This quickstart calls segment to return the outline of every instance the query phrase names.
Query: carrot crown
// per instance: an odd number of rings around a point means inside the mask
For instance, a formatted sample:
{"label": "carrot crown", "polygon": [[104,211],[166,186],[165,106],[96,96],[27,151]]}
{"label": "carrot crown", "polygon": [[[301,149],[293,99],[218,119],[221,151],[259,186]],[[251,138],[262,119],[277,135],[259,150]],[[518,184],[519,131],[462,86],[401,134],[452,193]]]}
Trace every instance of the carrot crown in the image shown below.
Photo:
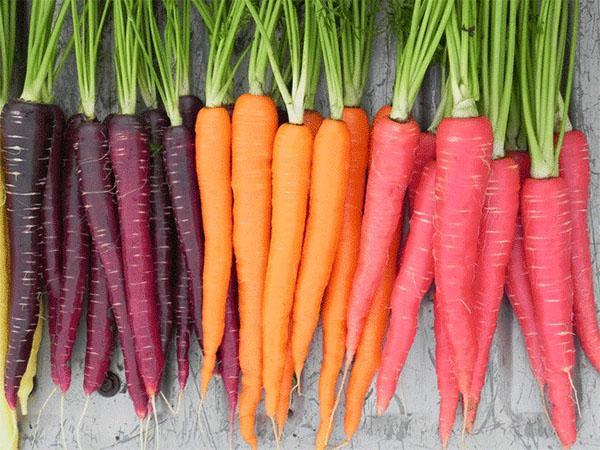
{"label": "carrot crown", "polygon": [[506,0],[493,2],[488,0],[483,2],[481,9],[480,25],[481,31],[481,71],[481,96],[483,113],[490,119],[494,132],[493,159],[505,157],[505,141],[512,91],[515,55],[516,27],[519,0]]}
{"label": "carrot crown", "polygon": [[[562,119],[559,127],[558,138],[554,136],[555,116],[558,110],[567,111],[570,101],[572,88],[575,53],[579,14],[579,0],[543,0],[539,3],[531,0],[522,0],[520,10],[520,32],[519,73],[523,111],[523,120],[526,130],[531,158],[531,177],[536,178],[546,178],[559,176],[558,163],[566,125],[566,114],[562,114]],[[567,37],[569,29],[569,19],[571,19],[571,35],[567,69],[563,72],[567,45]],[[560,87],[564,80],[564,104],[560,96]],[[569,15],[569,3],[573,4]]]}
{"label": "carrot crown", "polygon": [[456,0],[446,27],[446,35],[449,69],[449,80],[452,93],[453,103],[452,117],[465,118],[479,116],[476,103],[479,99],[478,64],[479,39],[477,35],[482,32],[477,28],[477,2],[473,0]]}
{"label": "carrot crown", "polygon": [[[265,0],[260,3],[259,17],[264,25],[265,23],[266,37],[259,33],[254,33],[250,53],[248,69],[248,74],[249,92],[254,95],[264,95],[267,91],[268,60],[267,47],[264,41],[268,39],[269,42],[273,42],[273,39],[281,13],[282,6],[281,2],[274,0]],[[283,43],[286,40],[282,39]]]}
{"label": "carrot crown", "polygon": [[71,0],[64,0],[53,22],[56,5],[55,0],[32,1],[30,21],[25,79],[21,98],[26,101],[38,102],[50,99],[53,82],[56,75],[66,60],[70,45],[63,52],[64,57],[56,64],[56,59],[58,51],[58,41],[64,21],[69,10]]}
{"label": "carrot crown", "polygon": [[237,61],[232,67],[231,62],[236,35],[240,27],[244,13],[244,0],[216,0],[208,4],[203,0],[195,0],[194,3],[204,21],[209,34],[209,50],[206,77],[206,107],[222,107],[229,97],[234,75],[239,67],[248,48],[239,56]]}
{"label": "carrot crown", "polygon": [[76,1],[71,1],[72,11],[73,33],[77,70],[82,112],[88,118],[92,120],[95,116],[96,80],[96,70],[97,54],[103,27],[106,19],[110,2],[106,2],[101,12],[99,10],[99,3],[94,0],[84,0],[83,7],[81,14],[78,10]]}
{"label": "carrot crown", "polygon": [[310,63],[315,56],[317,44],[317,29],[315,25],[313,0],[305,0],[304,5],[304,16],[303,37],[300,36],[300,22],[297,7],[294,0],[275,0],[282,4],[287,41],[289,45],[289,56],[291,75],[291,88],[288,87],[276,53],[268,39],[269,33],[256,8],[250,0],[244,0],[249,12],[256,23],[257,31],[263,35],[265,47],[276,83],[287,110],[290,123],[297,124],[303,124],[305,104],[310,67]]}
{"label": "carrot crown", "polygon": [[[404,121],[408,119],[428,67],[437,49],[453,9],[454,0],[414,0],[409,31],[406,40],[400,38],[398,44],[396,72],[392,105],[391,118],[398,121]],[[405,0],[393,0],[392,4],[397,20],[402,20],[397,16],[406,12]]]}
{"label": "carrot crown", "polygon": [[332,119],[341,120],[344,106],[341,54],[340,53],[340,35],[336,18],[335,4],[334,0],[315,0],[316,19],[319,37],[319,41],[321,46],[327,82],[330,107],[330,115]]}
{"label": "carrot crown", "polygon": [[0,64],[1,68],[0,83],[0,110],[8,99],[10,84],[13,71],[14,56],[16,27],[16,0],[7,0],[0,3]]}
{"label": "carrot crown", "polygon": [[134,114],[136,105],[136,94],[138,78],[140,43],[137,27],[141,20],[142,12],[142,2],[133,0],[113,0],[114,34],[114,55],[116,78],[116,92],[121,114]]}
{"label": "carrot crown", "polygon": [[342,60],[344,95],[344,105],[351,107],[360,106],[367,80],[369,71],[375,16],[377,9],[376,3],[369,0],[353,0],[341,2],[341,30]]}

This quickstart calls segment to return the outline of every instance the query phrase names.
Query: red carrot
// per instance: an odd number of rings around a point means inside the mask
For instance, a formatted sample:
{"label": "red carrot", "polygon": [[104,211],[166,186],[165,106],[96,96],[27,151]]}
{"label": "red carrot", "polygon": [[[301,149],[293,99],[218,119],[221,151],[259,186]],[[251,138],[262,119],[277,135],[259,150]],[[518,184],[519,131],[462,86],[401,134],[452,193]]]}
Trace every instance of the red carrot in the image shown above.
{"label": "red carrot", "polygon": [[409,183],[407,187],[408,205],[408,218],[412,217],[413,213],[415,198],[419,185],[422,174],[426,165],[436,159],[436,146],[435,148],[436,137],[434,133],[429,131],[425,131],[420,133],[419,145],[415,154],[412,172]]}
{"label": "red carrot", "polygon": [[190,336],[192,332],[192,317],[190,313],[191,300],[190,283],[190,275],[187,269],[184,251],[179,244],[177,251],[175,263],[177,276],[174,281],[173,292],[173,297],[175,305],[174,314],[175,320],[176,342],[176,350],[178,369],[178,379],[180,393],[185,389],[189,375],[189,356]]}
{"label": "red carrot", "polygon": [[83,390],[87,397],[98,390],[102,385],[109,367],[114,344],[114,331],[113,318],[110,306],[110,293],[105,275],[98,254],[93,250],[91,259],[88,298],[86,351],[84,371]]}
{"label": "red carrot", "polygon": [[566,182],[569,192],[572,227],[572,245],[571,272],[573,277],[574,293],[574,322],[575,330],[585,354],[596,369],[600,371],[600,334],[596,312],[590,242],[588,226],[588,215],[590,174],[588,142],[584,133],[576,130],[565,133],[559,164],[560,175]]}
{"label": "red carrot", "polygon": [[65,133],[65,146],[61,162],[61,177],[60,198],[63,227],[63,233],[60,239],[62,247],[61,293],[57,307],[56,344],[54,357],[52,361],[52,379],[63,394],[68,390],[71,380],[70,359],[77,335],[77,331],[82,312],[84,291],[87,286],[90,257],[90,237],[78,186],[77,147],[80,143],[78,136],[78,130],[85,118],[81,115],[75,115],[68,120]]}
{"label": "red carrot", "polygon": [[431,162],[424,167],[414,201],[414,211],[410,221],[410,229],[400,261],[400,265],[391,296],[391,304],[392,312],[389,329],[383,350],[382,362],[377,379],[377,414],[383,414],[396,389],[397,382],[416,334],[419,308],[422,299],[430,287],[433,280],[433,255],[432,251],[433,219],[435,208],[435,182],[436,166],[435,162]]}

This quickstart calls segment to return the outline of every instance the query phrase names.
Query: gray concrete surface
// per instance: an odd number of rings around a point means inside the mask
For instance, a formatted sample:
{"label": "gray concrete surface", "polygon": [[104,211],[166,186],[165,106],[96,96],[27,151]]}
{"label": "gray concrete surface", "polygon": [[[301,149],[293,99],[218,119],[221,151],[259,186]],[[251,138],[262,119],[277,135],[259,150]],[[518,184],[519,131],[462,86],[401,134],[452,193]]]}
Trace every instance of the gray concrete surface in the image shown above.
{"label": "gray concrete surface", "polygon": [[[520,331],[506,303],[501,312],[475,434],[466,439],[463,446],[469,449],[558,449],[559,445],[543,412],[541,397],[530,372]],[[432,305],[428,298],[421,307],[419,331],[395,396],[385,417],[375,417],[374,390],[369,392],[364,408],[361,429],[349,446],[353,449],[438,449],[437,424],[438,399],[434,366],[434,351]],[[599,208],[600,154],[600,0],[582,0],[581,28],[571,117],[576,127],[585,131],[589,137],[592,166],[592,212],[591,223],[595,274],[600,271],[597,255],[600,238]],[[221,382],[217,381],[213,385],[201,411],[197,413],[199,397],[197,387],[190,383],[179,416],[171,416],[163,403],[159,404],[160,448],[183,449],[226,449],[230,446],[225,398]],[[89,410],[82,422],[81,444],[84,449],[137,449],[140,430],[127,394],[123,392],[111,398],[92,396]],[[318,419],[317,385],[321,351],[321,338],[317,334],[312,349],[312,353],[304,372],[303,397],[294,397],[282,447],[287,450],[312,448]],[[44,449],[61,448],[59,429],[59,400],[56,396],[48,403],[37,428],[35,417],[52,388],[49,376],[47,337],[40,357],[36,391],[30,401],[31,418],[21,417],[22,447],[26,449]],[[579,450],[600,448],[600,378],[579,351],[575,379],[582,414],[578,420],[579,438],[575,448]],[[372,70],[364,105],[371,114],[391,97],[394,66],[394,46],[381,25],[373,50]],[[76,448],[75,431],[84,402],[81,386],[84,348],[80,340],[75,351],[73,385],[65,400],[65,430],[68,449]],[[100,117],[116,109],[111,44],[107,41],[102,47],[98,91],[98,109]],[[57,83],[57,100],[68,115],[76,111],[78,99],[75,83],[75,65],[70,61]],[[203,94],[203,75],[199,73],[206,60],[206,43],[198,21],[195,16],[193,44],[194,61],[193,92]],[[431,116],[437,90],[435,74],[428,79],[415,113],[425,126]],[[263,448],[275,448],[270,425],[262,409],[258,413],[258,435]],[[168,371],[165,393],[172,400],[176,398],[175,371],[171,361]],[[341,417],[337,417],[332,443],[342,442]],[[192,354],[193,378],[198,379],[199,355],[195,347]],[[115,358],[112,371],[123,375],[123,366],[120,358]],[[245,448],[236,430],[233,437],[233,448]],[[450,448],[460,448],[460,436],[456,433]],[[238,93],[243,87],[243,75],[238,83]],[[318,104],[324,106],[325,98],[321,93]],[[155,444],[151,433],[150,447]]]}

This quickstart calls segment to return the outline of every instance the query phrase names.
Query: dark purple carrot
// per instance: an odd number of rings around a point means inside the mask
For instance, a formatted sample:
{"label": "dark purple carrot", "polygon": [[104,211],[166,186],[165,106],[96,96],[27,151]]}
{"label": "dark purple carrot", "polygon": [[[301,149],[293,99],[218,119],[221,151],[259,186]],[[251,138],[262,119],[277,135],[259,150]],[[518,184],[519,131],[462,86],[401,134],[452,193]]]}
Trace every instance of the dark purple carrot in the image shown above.
{"label": "dark purple carrot", "polygon": [[84,371],[83,389],[86,397],[99,390],[102,385],[109,367],[114,344],[114,322],[110,306],[110,294],[106,278],[97,252],[92,251],[92,255],[90,267],[88,295],[87,326],[86,353]]}
{"label": "dark purple carrot", "polygon": [[51,361],[52,380],[64,394],[68,389],[71,381],[70,361],[80,319],[83,303],[83,298],[89,271],[90,249],[90,238],[84,210],[79,193],[78,183],[77,148],[80,144],[78,133],[79,128],[85,120],[83,115],[78,114],[70,118],[67,124],[61,161],[60,209],[62,214],[62,235],[60,239],[60,243],[62,250],[61,290],[56,312],[56,343],[54,357]]}
{"label": "dark purple carrot", "polygon": [[195,125],[196,117],[199,111],[203,105],[201,100],[197,97],[193,95],[183,95],[179,97],[179,110],[181,115],[182,121],[182,125],[192,132],[193,136],[195,133]]}
{"label": "dark purple carrot", "polygon": [[233,430],[234,419],[238,398],[238,390],[240,373],[239,356],[239,326],[238,293],[237,276],[234,262],[232,265],[232,269],[227,296],[224,335],[218,354],[218,358],[221,362],[221,373],[229,406],[229,420],[230,430]]}
{"label": "dark purple carrot", "polygon": [[150,204],[150,190],[148,182],[149,164],[149,137],[137,116],[122,114],[113,116],[109,124],[109,150],[115,176],[122,245],[122,256],[127,298],[129,317],[133,331],[138,367],[149,397],[153,398],[158,390],[164,362],[164,357],[161,347],[157,305],[155,298],[153,255],[149,218]]}
{"label": "dark purple carrot", "polygon": [[80,143],[76,150],[79,169],[79,186],[92,238],[93,247],[98,253],[108,285],[112,310],[117,328],[124,359],[127,385],[137,415],[141,418],[146,417],[148,398],[137,365],[133,333],[128,317],[127,300],[123,272],[120,235],[116,198],[113,193],[114,180],[108,147],[106,119],[104,123],[90,121],[81,125],[79,132]]}
{"label": "dark purple carrot", "polygon": [[189,357],[190,337],[192,330],[192,319],[190,311],[191,302],[190,279],[190,275],[187,270],[184,251],[180,243],[178,247],[175,262],[176,268],[175,272],[177,275],[174,281],[173,290],[173,297],[175,304],[176,349],[177,362],[178,366],[178,373],[179,391],[182,392],[185,388],[189,375]]}
{"label": "dark purple carrot", "polygon": [[43,263],[40,233],[42,222],[42,202],[50,148],[52,142],[53,114],[51,107],[43,104],[12,100],[4,107],[1,119],[2,123],[3,143],[2,155],[6,190],[6,207],[11,264],[10,277],[11,286],[9,324],[9,341],[5,373],[5,393],[9,406],[14,409],[17,403],[17,392],[31,352],[32,340],[38,319]]}
{"label": "dark purple carrot", "polygon": [[43,245],[44,273],[45,285],[47,293],[49,334],[51,338],[51,355],[54,355],[56,327],[56,308],[60,294],[61,270],[62,266],[60,237],[62,236],[62,224],[59,198],[60,194],[60,171],[64,123],[64,116],[61,109],[57,106],[53,106],[53,126],[52,139],[42,207],[43,232],[42,241]]}
{"label": "dark purple carrot", "polygon": [[185,255],[186,266],[190,275],[191,305],[192,318],[196,335],[201,342],[202,281],[203,261],[204,252],[202,224],[200,209],[200,201],[195,168],[195,156],[194,143],[191,131],[182,126],[168,128],[165,133],[163,156],[167,172],[167,176],[179,242]]}
{"label": "dark purple carrot", "polygon": [[162,143],[165,128],[169,126],[169,120],[165,112],[159,109],[146,110],[142,115],[142,120],[150,137],[150,159],[149,163],[150,201],[150,226],[154,255],[154,269],[156,296],[159,307],[160,340],[163,353],[165,353],[171,338],[174,318],[173,316],[172,279],[174,271],[174,254],[176,233],[162,153]]}

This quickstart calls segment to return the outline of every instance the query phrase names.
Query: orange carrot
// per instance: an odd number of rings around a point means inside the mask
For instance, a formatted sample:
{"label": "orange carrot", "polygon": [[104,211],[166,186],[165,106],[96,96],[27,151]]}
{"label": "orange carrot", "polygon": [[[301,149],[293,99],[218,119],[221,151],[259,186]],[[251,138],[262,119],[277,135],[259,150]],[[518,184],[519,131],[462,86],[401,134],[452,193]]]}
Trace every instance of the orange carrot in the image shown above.
{"label": "orange carrot", "polygon": [[239,288],[240,346],[239,356],[242,373],[242,388],[239,401],[240,433],[251,446],[257,442],[254,433],[254,417],[256,408],[260,400],[262,382],[261,316],[264,285],[269,250],[271,209],[271,164],[274,138],[277,128],[278,118],[275,105],[271,98],[263,95],[243,94],[235,103],[232,122],[232,185],[234,202],[233,207],[233,243],[236,259]]}
{"label": "orange carrot", "polygon": [[290,402],[292,394],[292,388],[294,371],[292,354],[290,346],[288,345],[285,358],[285,363],[282,380],[281,381],[280,394],[276,412],[275,421],[277,426],[279,439],[283,436],[284,427],[288,417]]}
{"label": "orange carrot", "polygon": [[211,108],[205,107],[200,110],[196,122],[196,167],[202,207],[202,215],[205,238],[205,256],[203,274],[202,331],[204,358],[202,369],[201,393],[204,398],[216,363],[216,353],[223,337],[225,309],[232,259],[232,204],[231,181],[231,121],[227,109],[223,107]]}
{"label": "orange carrot", "polygon": [[315,110],[306,110],[304,113],[304,124],[309,127],[313,135],[313,137],[316,136],[319,129],[323,121],[323,117],[319,111]]}
{"label": "orange carrot", "polygon": [[366,394],[371,385],[374,376],[380,366],[384,339],[388,324],[390,298],[397,271],[397,256],[403,224],[401,219],[388,252],[387,260],[382,279],[374,297],[371,310],[366,320],[349,379],[346,395],[346,411],[344,421],[344,429],[346,437],[349,441],[357,430],[359,425]]}
{"label": "orange carrot", "polygon": [[343,362],[345,350],[344,343],[346,331],[346,322],[347,300],[350,292],[352,279],[358,259],[358,244],[360,240],[360,231],[365,188],[368,157],[369,124],[366,112],[361,108],[344,108],[343,119],[347,124],[350,134],[350,170],[343,215],[343,222],[339,244],[330,279],[323,302],[322,320],[323,334],[323,354],[319,385],[320,426],[317,436],[317,447],[322,448],[326,446],[328,439],[329,420],[334,406],[336,381]]}

